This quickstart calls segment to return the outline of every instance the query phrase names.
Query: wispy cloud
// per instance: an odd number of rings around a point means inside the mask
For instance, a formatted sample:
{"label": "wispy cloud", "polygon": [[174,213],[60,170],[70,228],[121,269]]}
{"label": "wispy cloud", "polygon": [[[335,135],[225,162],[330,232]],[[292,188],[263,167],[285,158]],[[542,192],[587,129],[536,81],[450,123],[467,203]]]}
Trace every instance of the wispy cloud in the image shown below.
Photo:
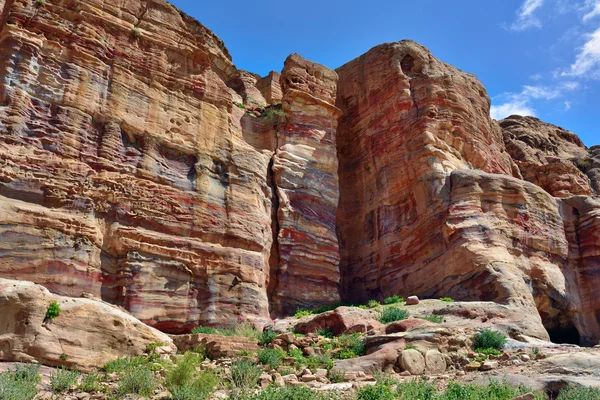
{"label": "wispy cloud", "polygon": [[[547,101],[556,99],[562,97],[565,92],[571,91],[577,89],[580,85],[576,82],[564,82],[553,88],[545,86],[523,86],[523,90],[519,93],[504,93],[493,100],[498,100],[502,103],[498,105],[492,105],[490,112],[492,118],[499,120],[507,117],[511,115],[536,116],[536,111],[531,103],[535,100],[543,100]],[[565,107],[568,111],[570,107],[570,102],[565,102]],[[569,104],[567,109],[567,103]]]}
{"label": "wispy cloud", "polygon": [[592,10],[587,13],[583,16],[583,21],[586,22],[596,17],[600,16],[600,0],[595,0],[595,4],[591,4]]}
{"label": "wispy cloud", "polygon": [[534,27],[541,28],[542,24],[538,17],[535,14],[536,10],[543,6],[545,0],[525,0],[524,2],[517,12],[517,19],[509,28],[516,31],[522,31]]}
{"label": "wispy cloud", "polygon": [[584,37],[586,41],[584,45],[580,48],[574,63],[570,66],[569,70],[562,73],[561,76],[567,76],[596,79],[600,79],[600,27],[596,31],[590,34],[586,34]]}
{"label": "wispy cloud", "polygon": [[571,109],[572,105],[573,104],[569,101],[565,101],[564,103],[565,111],[569,111]]}

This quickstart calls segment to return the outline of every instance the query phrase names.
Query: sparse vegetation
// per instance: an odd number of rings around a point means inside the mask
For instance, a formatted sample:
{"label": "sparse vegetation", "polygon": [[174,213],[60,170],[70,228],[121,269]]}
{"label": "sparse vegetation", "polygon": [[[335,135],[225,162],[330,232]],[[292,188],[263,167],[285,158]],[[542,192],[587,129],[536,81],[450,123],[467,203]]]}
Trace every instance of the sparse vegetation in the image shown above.
{"label": "sparse vegetation", "polygon": [[53,320],[57,318],[60,314],[61,311],[59,303],[56,301],[52,301],[48,307],[46,314],[46,319],[49,320]]}
{"label": "sparse vegetation", "polygon": [[251,339],[259,339],[260,334],[254,327],[250,322],[246,322],[241,324],[237,325],[232,329],[208,327],[204,326],[199,326],[192,329],[192,334],[210,334],[224,336],[240,336],[247,337]]}
{"label": "sparse vegetation", "polygon": [[73,371],[61,368],[59,368],[51,374],[50,379],[50,386],[53,393],[58,394],[65,393],[72,387],[76,384],[79,374],[77,371]]}
{"label": "sparse vegetation", "polygon": [[343,371],[329,371],[328,376],[329,379],[331,383],[340,383],[344,382],[345,376],[345,372]]}
{"label": "sparse vegetation", "polygon": [[455,301],[452,298],[448,297],[443,297],[439,299],[444,302],[449,302],[451,303]]}
{"label": "sparse vegetation", "polygon": [[477,353],[487,355],[487,356],[492,355],[497,356],[502,354],[502,352],[497,349],[493,348],[479,348],[475,349],[476,354]]}
{"label": "sparse vegetation", "polygon": [[507,339],[505,335],[500,332],[493,330],[489,329],[485,329],[480,332],[474,335],[473,342],[473,347],[477,349],[490,349],[490,348],[498,350],[502,349]]}
{"label": "sparse vegetation", "polygon": [[442,323],[444,322],[444,318],[442,316],[438,315],[426,315],[428,316],[421,317],[421,318],[430,322],[437,323]]}
{"label": "sparse vegetation", "polygon": [[391,307],[383,310],[380,316],[379,321],[385,324],[396,321],[404,320],[409,317],[408,311],[402,308],[398,307]]}
{"label": "sparse vegetation", "polygon": [[598,388],[587,387],[573,386],[568,386],[560,392],[556,400],[585,400],[600,399],[600,389]]}
{"label": "sparse vegetation", "polygon": [[145,365],[126,369],[118,384],[117,391],[120,395],[133,394],[138,394],[147,397],[152,394],[157,385],[156,379],[149,366]]}
{"label": "sparse vegetation", "polygon": [[218,377],[211,371],[207,371],[197,372],[196,367],[202,360],[196,353],[190,352],[186,352],[183,357],[169,372],[166,379],[165,384],[171,393],[173,400],[203,400],[208,399],[219,381]]}
{"label": "sparse vegetation", "polygon": [[269,329],[263,331],[260,335],[258,339],[259,345],[264,346],[268,345],[269,344],[276,338],[277,334],[273,331]]}
{"label": "sparse vegetation", "polygon": [[314,314],[310,311],[305,309],[298,309],[295,314],[294,316],[299,319],[303,317],[308,316]]}
{"label": "sparse vegetation", "polygon": [[315,333],[318,335],[326,338],[330,338],[330,339],[334,337],[334,333],[332,329],[330,328],[320,328],[315,331]]}
{"label": "sparse vegetation", "polygon": [[261,116],[264,120],[270,123],[277,124],[288,117],[286,113],[280,106],[272,106],[264,110]]}
{"label": "sparse vegetation", "polygon": [[363,387],[357,392],[357,400],[395,400],[396,397],[393,390],[391,386],[384,384],[378,382],[376,385],[371,386],[371,385]]}
{"label": "sparse vegetation", "polygon": [[146,346],[146,351],[147,353],[151,353],[158,348],[163,346],[166,345],[162,342],[153,342],[155,343],[151,343]]}
{"label": "sparse vegetation", "polygon": [[267,349],[260,350],[258,354],[258,358],[261,363],[270,367],[274,369],[280,365],[281,361],[287,354],[280,349]]}
{"label": "sparse vegetation", "polygon": [[35,398],[37,394],[37,385],[41,380],[39,373],[39,366],[17,364],[14,370],[9,370],[0,374],[0,399],[7,400],[31,400]]}
{"label": "sparse vegetation", "polygon": [[133,27],[131,31],[131,36],[135,39],[139,39],[142,35],[142,33],[140,29],[136,27]]}
{"label": "sparse vegetation", "polygon": [[98,392],[102,390],[100,383],[102,379],[101,375],[97,374],[88,374],[83,377],[78,387],[80,391],[89,393],[94,392]]}
{"label": "sparse vegetation", "polygon": [[341,349],[337,356],[341,359],[345,359],[354,358],[361,356],[365,354],[365,346],[359,334],[344,334],[339,336],[335,338],[334,342],[334,346]]}
{"label": "sparse vegetation", "polygon": [[245,390],[254,386],[258,380],[262,372],[261,368],[254,363],[243,359],[234,361],[231,365],[231,382],[234,388],[242,390]]}
{"label": "sparse vegetation", "polygon": [[378,301],[374,300],[369,300],[369,302],[367,304],[368,307],[371,308],[375,308],[381,305]]}
{"label": "sparse vegetation", "polygon": [[575,163],[576,167],[583,173],[585,174],[588,166],[589,164],[589,160],[579,159],[575,161]]}
{"label": "sparse vegetation", "polygon": [[385,299],[384,302],[385,305],[389,305],[394,304],[401,303],[405,302],[405,299],[397,295],[393,295]]}

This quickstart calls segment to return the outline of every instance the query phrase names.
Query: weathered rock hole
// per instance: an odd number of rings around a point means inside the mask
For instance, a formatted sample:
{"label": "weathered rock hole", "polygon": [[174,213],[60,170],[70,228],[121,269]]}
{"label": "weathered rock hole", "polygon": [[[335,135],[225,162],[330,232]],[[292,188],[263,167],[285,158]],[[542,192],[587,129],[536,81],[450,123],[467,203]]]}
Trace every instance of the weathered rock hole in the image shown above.
{"label": "weathered rock hole", "polygon": [[409,54],[408,54],[402,59],[401,64],[401,68],[404,74],[408,76],[412,76],[413,74],[414,63],[415,61],[413,57]]}
{"label": "weathered rock hole", "polygon": [[552,342],[560,344],[572,344],[579,345],[581,340],[580,334],[577,329],[573,325],[568,327],[564,327],[554,328],[548,329],[548,333]]}

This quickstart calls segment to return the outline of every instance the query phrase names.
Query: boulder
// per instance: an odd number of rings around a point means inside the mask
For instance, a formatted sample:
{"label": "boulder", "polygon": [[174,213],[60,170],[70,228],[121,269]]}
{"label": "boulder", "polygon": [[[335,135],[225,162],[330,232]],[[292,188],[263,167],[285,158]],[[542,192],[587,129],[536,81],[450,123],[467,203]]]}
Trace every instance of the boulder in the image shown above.
{"label": "boulder", "polygon": [[397,365],[404,371],[408,372],[412,375],[422,375],[425,370],[425,359],[419,351],[412,349],[402,351],[398,359]]}
{"label": "boulder", "polygon": [[406,305],[418,305],[420,301],[418,297],[416,296],[409,296],[406,301]]}
{"label": "boulder", "polygon": [[443,374],[446,370],[447,365],[446,360],[443,354],[436,350],[430,350],[425,353],[426,374],[435,375]]}
{"label": "boulder", "polygon": [[377,313],[370,310],[364,310],[359,308],[342,306],[330,311],[316,315],[312,318],[301,321],[295,326],[295,332],[304,333],[314,332],[321,328],[327,328],[332,330],[335,335],[358,332],[363,333],[374,331],[375,332],[383,331],[383,325],[377,319]]}
{"label": "boulder", "polygon": [[[104,302],[89,299],[60,296],[51,294],[49,290],[39,285],[30,282],[0,279],[0,360],[7,361],[36,362],[52,366],[64,366],[83,371],[91,371],[102,367],[108,362],[120,357],[141,355],[149,344],[160,343],[162,353],[174,353],[176,349],[170,337],[157,330],[146,325],[126,312]],[[59,304],[60,314],[54,319],[46,319],[46,313],[50,304],[55,301]]]}
{"label": "boulder", "polygon": [[415,318],[410,318],[405,320],[393,322],[385,326],[385,333],[390,334],[400,332],[406,332],[411,330],[417,327],[429,324],[426,320]]}

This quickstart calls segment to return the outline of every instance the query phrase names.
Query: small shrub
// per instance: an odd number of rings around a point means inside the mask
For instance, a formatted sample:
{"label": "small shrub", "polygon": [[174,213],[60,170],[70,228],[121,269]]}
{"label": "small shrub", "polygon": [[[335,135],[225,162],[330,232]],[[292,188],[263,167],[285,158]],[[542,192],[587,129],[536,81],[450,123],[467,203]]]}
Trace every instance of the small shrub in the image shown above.
{"label": "small shrub", "polygon": [[103,380],[99,374],[90,374],[84,376],[81,381],[78,387],[80,391],[89,393],[92,392],[98,392],[102,390],[102,386],[99,383]]}
{"label": "small shrub", "polygon": [[59,357],[59,360],[64,362],[68,360],[68,356],[64,353],[61,353]]}
{"label": "small shrub", "polygon": [[373,372],[373,377],[379,385],[380,384],[386,386],[392,386],[398,384],[398,380],[392,374],[376,371]]}
{"label": "small shrub", "polygon": [[480,354],[484,354],[488,356],[491,355],[497,356],[502,354],[502,352],[494,348],[489,348],[481,349],[483,348],[479,348],[475,349],[475,352]]}
{"label": "small shrub", "polygon": [[[236,325],[233,330],[229,330],[234,334],[232,335],[223,335],[226,336],[239,336],[246,337],[252,339],[259,339],[261,334],[257,331],[252,323],[248,322],[244,322],[244,323]],[[222,331],[229,331],[227,330],[219,330]]]}
{"label": "small shrub", "polygon": [[165,345],[163,342],[153,342],[155,343],[151,343],[146,346],[146,351],[147,353],[151,353],[156,349]]}
{"label": "small shrub", "polygon": [[299,319],[303,317],[308,316],[313,314],[311,311],[303,309],[298,309],[295,314],[294,316]]}
{"label": "small shrub", "polygon": [[305,335],[301,333],[294,333],[294,336],[300,338],[305,337]]}
{"label": "small shrub", "polygon": [[244,389],[253,388],[256,384],[262,372],[262,369],[254,363],[243,359],[234,361],[231,365],[231,382],[234,388],[240,389]]}
{"label": "small shrub", "polygon": [[255,354],[251,351],[247,350],[241,350],[239,351],[238,352],[238,356],[245,357],[249,357],[254,355]]}
{"label": "small shrub", "polygon": [[600,389],[598,388],[587,387],[573,386],[569,386],[561,390],[556,400],[585,400],[600,399]]}
{"label": "small shrub", "polygon": [[280,349],[262,349],[258,354],[258,358],[261,363],[270,367],[274,369],[278,367],[282,359],[287,355]]}
{"label": "small shrub", "polygon": [[326,400],[335,398],[334,395],[326,393],[319,393],[307,387],[299,386],[286,386],[281,388],[269,387],[259,393],[242,398],[241,400]]}
{"label": "small shrub", "polygon": [[329,379],[331,383],[340,383],[344,382],[345,376],[345,371],[329,371],[328,376]]}
{"label": "small shrub", "polygon": [[36,0],[36,7],[40,7],[45,5],[45,0]]}
{"label": "small shrub", "polygon": [[79,372],[60,368],[51,374],[50,379],[50,386],[53,393],[58,394],[64,393],[71,389],[76,383],[79,376]]}
{"label": "small shrub", "polygon": [[342,349],[337,355],[339,359],[348,359],[357,358],[358,356],[354,351],[347,349]]}
{"label": "small shrub", "polygon": [[138,394],[142,396],[149,397],[153,392],[157,385],[156,380],[151,370],[146,366],[141,367],[127,369],[119,381],[117,392],[122,395],[129,394]]}
{"label": "small shrub", "polygon": [[378,301],[374,300],[369,300],[369,302],[367,304],[368,307],[371,308],[375,308],[381,305]]}
{"label": "small shrub", "polygon": [[[345,334],[341,335],[335,339],[334,343],[336,347],[348,350],[354,354],[354,357],[346,357],[348,358],[352,358],[364,355],[365,353],[365,346],[359,334],[355,333],[356,334]],[[351,355],[349,352],[347,355]]]}
{"label": "small shrub", "polygon": [[263,331],[260,335],[258,339],[259,345],[264,346],[268,345],[269,344],[276,338],[277,334],[273,331],[269,329]]}
{"label": "small shrub", "polygon": [[142,33],[140,29],[136,27],[135,27],[131,29],[131,34],[134,39],[139,39],[142,35]]}
{"label": "small shrub", "polygon": [[324,355],[315,356],[305,359],[306,367],[312,370],[319,368],[324,368],[328,370],[328,371],[332,369],[334,365],[334,362],[328,354],[322,354]]}
{"label": "small shrub", "polygon": [[532,350],[532,352],[535,356],[536,355],[540,354],[540,349],[536,347],[535,346]]}
{"label": "small shrub", "polygon": [[334,333],[332,329],[330,328],[320,328],[315,331],[315,332],[317,335],[325,337],[330,339],[334,337]]}
{"label": "small shrub", "polygon": [[295,359],[299,359],[304,358],[302,350],[299,349],[299,348],[289,349],[288,354],[289,356]]}
{"label": "small shrub", "polygon": [[242,103],[234,103],[237,107],[241,109],[245,109],[245,105]]}
{"label": "small shrub", "polygon": [[192,382],[196,374],[196,367],[202,360],[200,356],[196,353],[190,352],[186,352],[179,362],[169,371],[166,380],[166,385],[169,389],[183,386]]}
{"label": "small shrub", "polygon": [[498,350],[502,349],[507,339],[505,335],[500,332],[493,330],[489,329],[485,329],[480,332],[474,335],[473,344],[474,348],[480,348],[484,349],[493,348]]}
{"label": "small shrub", "polygon": [[136,357],[127,357],[119,358],[115,360],[109,362],[103,366],[103,371],[109,373],[118,372],[122,372],[128,369],[141,367],[147,365],[150,359],[140,356]]}
{"label": "small shrub", "polygon": [[404,349],[405,350],[409,350],[413,349],[414,351],[415,347],[411,345],[406,345]]}
{"label": "small shrub", "polygon": [[406,399],[433,400],[438,398],[438,392],[437,388],[430,383],[422,379],[414,380],[406,382],[399,383],[397,387],[397,393],[400,399]]}
{"label": "small shrub", "polygon": [[17,364],[14,370],[9,370],[0,374],[0,399],[7,400],[33,400],[37,394],[37,385],[41,380],[39,373],[39,366],[29,365]]}
{"label": "small shrub", "polygon": [[211,327],[199,326],[192,329],[192,334],[218,334],[217,329]]}
{"label": "small shrub", "polygon": [[373,386],[366,386],[361,388],[357,393],[357,400],[394,400],[395,396],[390,386],[383,385],[379,383]]}
{"label": "small shrub", "polygon": [[368,310],[369,309],[368,305],[359,305],[358,308],[365,310]]}
{"label": "small shrub", "polygon": [[440,298],[441,301],[446,302],[454,302],[454,300],[452,298],[448,297],[444,297]]}
{"label": "small shrub", "polygon": [[276,124],[283,120],[283,119],[287,118],[287,113],[280,107],[274,107],[272,106],[267,109],[262,113],[261,117],[267,121],[268,122]]}
{"label": "small shrub", "polygon": [[428,315],[421,318],[422,319],[427,320],[427,321],[435,323],[442,323],[444,322],[444,318],[442,316],[438,315]]}
{"label": "small shrub", "polygon": [[408,319],[409,315],[408,311],[402,308],[396,307],[389,307],[391,308],[384,309],[381,314],[379,319],[382,323],[386,324],[391,322],[403,320]]}
{"label": "small shrub", "polygon": [[384,304],[387,305],[395,304],[400,303],[405,301],[405,299],[397,295],[394,295],[389,297],[384,300]]}
{"label": "small shrub", "polygon": [[46,319],[50,320],[54,320],[55,319],[59,316],[61,311],[59,303],[56,301],[52,301],[48,307],[46,314]]}

